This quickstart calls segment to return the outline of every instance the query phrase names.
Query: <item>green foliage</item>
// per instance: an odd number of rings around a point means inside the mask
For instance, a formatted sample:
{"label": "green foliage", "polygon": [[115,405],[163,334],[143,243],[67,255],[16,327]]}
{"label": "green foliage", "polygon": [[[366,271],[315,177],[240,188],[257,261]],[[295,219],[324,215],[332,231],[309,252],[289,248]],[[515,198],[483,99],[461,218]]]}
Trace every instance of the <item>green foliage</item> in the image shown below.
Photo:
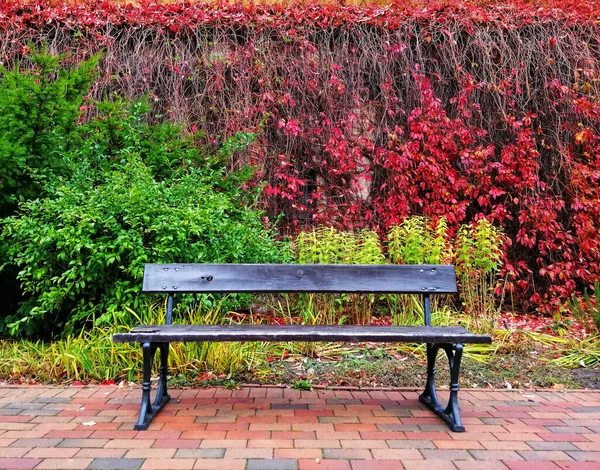
{"label": "green foliage", "polygon": [[55,179],[69,175],[70,165],[64,154],[73,146],[73,137],[83,100],[95,76],[99,55],[72,68],[63,67],[65,56],[52,56],[42,50],[32,52],[25,66],[17,65],[10,71],[0,65],[0,162],[0,217],[12,213],[16,208],[18,201],[36,198],[45,194],[48,188],[58,183]]}
{"label": "green foliage", "polygon": [[[298,263],[382,264],[387,262],[407,264],[449,264],[454,262],[461,287],[459,293],[462,305],[473,321],[473,328],[479,331],[492,331],[502,298],[497,299],[493,290],[498,286],[504,238],[500,230],[483,218],[477,223],[461,226],[455,240],[449,237],[445,219],[441,218],[434,225],[428,217],[416,216],[407,219],[401,224],[390,228],[387,235],[387,249],[384,255],[378,235],[374,231],[340,232],[333,228],[321,228],[299,234],[295,242],[295,252]],[[300,303],[302,320],[308,323],[326,323],[333,324],[343,322],[346,315],[351,323],[368,323],[376,305],[375,296],[343,294],[339,296],[303,296]],[[385,302],[387,311],[391,313],[394,325],[411,325],[423,322],[424,309],[421,295],[384,295],[379,298]],[[452,296],[436,296],[431,297],[432,313],[448,312],[453,309]]]}
{"label": "green foliage", "polygon": [[592,332],[596,334],[600,334],[600,283],[595,282],[592,296],[591,297],[587,290],[584,290],[582,298],[574,296],[572,298],[567,304],[570,311],[580,322],[589,327]]}
{"label": "green foliage", "polygon": [[492,332],[495,327],[495,320],[499,312],[502,298],[497,299],[494,294],[494,290],[498,284],[503,255],[502,246],[504,242],[502,231],[484,218],[475,223],[461,226],[457,234],[455,260],[457,275],[461,285],[460,294],[462,304],[466,312],[473,318],[476,331]]}
{"label": "green foliage", "polygon": [[392,226],[388,233],[387,254],[392,263],[399,264],[447,264],[452,256],[451,248],[447,240],[447,225],[444,218],[440,218],[434,227],[426,216],[414,216],[405,219],[400,225]]}
{"label": "green foliage", "polygon": [[[3,221],[2,241],[10,243],[7,250],[9,262],[19,267],[18,277],[28,298],[7,322],[11,333],[29,335],[52,330],[69,333],[91,318],[100,324],[127,307],[136,308],[144,298],[138,295],[144,263],[171,262],[279,262],[287,260],[282,244],[275,241],[273,232],[264,228],[260,212],[252,208],[251,193],[242,190],[241,185],[249,175],[248,171],[226,174],[226,154],[222,151],[216,156],[205,155],[196,148],[191,138],[182,136],[180,130],[171,124],[150,125],[144,123],[145,107],[137,102],[130,106],[118,102],[102,107],[99,118],[80,129],[81,146],[71,152],[76,165],[72,179],[56,189],[53,196],[22,203],[19,214]],[[237,145],[226,143],[225,148],[235,149]]]}
{"label": "green foliage", "polygon": [[[387,255],[391,262],[397,264],[443,264],[450,263],[452,259],[452,250],[448,238],[446,221],[441,217],[434,226],[429,218],[421,216],[414,216],[406,219],[399,225],[392,226],[388,231],[387,250]],[[405,325],[423,323],[424,313],[421,295],[389,295],[385,297],[395,325]],[[435,311],[443,309],[449,301],[448,296],[432,296],[431,309]]]}
{"label": "green foliage", "polygon": [[304,379],[301,380],[296,380],[298,381],[294,382],[293,387],[295,390],[306,391],[310,391],[312,390],[312,386],[308,380]]}
{"label": "green foliage", "polygon": [[[307,264],[317,263],[328,264],[385,264],[386,260],[383,254],[380,240],[376,232],[369,230],[364,230],[357,232],[342,232],[330,227],[322,227],[311,231],[303,232],[298,235],[295,242],[296,255],[298,263]],[[368,295],[342,294],[338,296],[330,295],[313,295],[301,295],[301,315],[303,322],[315,324],[321,323],[330,324],[336,324],[343,323],[347,317],[352,324],[362,324],[369,323],[375,304],[375,295]]]}
{"label": "green foliage", "polygon": [[363,230],[359,232],[341,232],[332,227],[321,227],[311,231],[302,232],[297,236],[295,245],[298,263],[305,264],[319,263],[324,264],[381,264],[386,262],[377,233],[369,230]]}
{"label": "green foliage", "polygon": [[[51,56],[43,50],[35,50],[21,64],[17,63],[10,71],[0,64],[0,219],[14,213],[19,202],[45,196],[65,178],[69,176],[72,166],[66,154],[74,145],[75,130],[84,98],[96,74],[98,55],[76,66],[64,67],[66,56]],[[21,297],[17,276],[17,269],[9,264],[0,273],[0,283],[4,291],[0,301],[0,308],[3,312],[14,312]],[[7,250],[11,243],[9,239],[7,243],[0,242],[0,268],[7,260]]]}
{"label": "green foliage", "polygon": [[[15,377],[31,377],[39,381],[66,382],[77,380],[135,380],[142,369],[142,355],[140,345],[124,343],[112,343],[112,333],[130,330],[132,324],[164,324],[165,303],[142,303],[136,311],[129,309],[122,313],[117,311],[104,325],[84,330],[75,335],[69,335],[51,342],[33,341],[0,341],[0,376],[4,379]],[[211,370],[216,374],[232,374],[252,367],[258,343],[174,343],[170,345],[169,365],[174,374],[181,374],[173,380],[175,385],[188,385],[187,377],[196,377],[200,371]],[[222,301],[209,309],[187,308],[174,319],[174,323],[220,324],[223,320]],[[154,373],[158,372],[158,362],[154,362]]]}

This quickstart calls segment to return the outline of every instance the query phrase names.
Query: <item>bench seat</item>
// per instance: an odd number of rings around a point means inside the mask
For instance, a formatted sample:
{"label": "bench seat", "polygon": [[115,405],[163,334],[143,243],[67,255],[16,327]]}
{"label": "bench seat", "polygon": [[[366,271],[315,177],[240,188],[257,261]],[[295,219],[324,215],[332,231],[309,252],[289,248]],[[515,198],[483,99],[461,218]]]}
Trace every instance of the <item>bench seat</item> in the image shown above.
{"label": "bench seat", "polygon": [[391,326],[360,326],[350,325],[346,326],[312,325],[154,325],[142,325],[134,328],[128,333],[113,334],[113,342],[145,343],[178,342],[238,342],[242,341],[309,342],[385,342],[442,344],[447,343],[476,344],[491,344],[491,336],[474,334],[462,327]]}

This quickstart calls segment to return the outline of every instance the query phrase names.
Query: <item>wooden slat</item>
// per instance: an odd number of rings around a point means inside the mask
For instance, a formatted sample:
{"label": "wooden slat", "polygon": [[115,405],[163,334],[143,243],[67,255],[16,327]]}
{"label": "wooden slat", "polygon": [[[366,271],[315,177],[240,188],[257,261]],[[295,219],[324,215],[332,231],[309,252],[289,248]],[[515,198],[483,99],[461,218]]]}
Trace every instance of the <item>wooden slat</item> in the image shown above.
{"label": "wooden slat", "polygon": [[342,292],[365,293],[417,293],[444,294],[457,292],[454,267],[449,265],[321,265],[245,264],[146,264],[144,275],[143,291],[168,293],[187,292],[213,292],[224,293],[247,292]]}
{"label": "wooden slat", "polygon": [[451,343],[467,343],[490,344],[492,339],[486,335],[476,335],[461,327],[419,327],[381,326],[335,326],[313,325],[160,325],[158,326],[137,326],[131,332],[113,335],[113,342],[196,342],[200,341],[219,342],[258,341],[286,341],[329,342],[333,341],[346,342],[362,342],[366,341],[381,342]]}

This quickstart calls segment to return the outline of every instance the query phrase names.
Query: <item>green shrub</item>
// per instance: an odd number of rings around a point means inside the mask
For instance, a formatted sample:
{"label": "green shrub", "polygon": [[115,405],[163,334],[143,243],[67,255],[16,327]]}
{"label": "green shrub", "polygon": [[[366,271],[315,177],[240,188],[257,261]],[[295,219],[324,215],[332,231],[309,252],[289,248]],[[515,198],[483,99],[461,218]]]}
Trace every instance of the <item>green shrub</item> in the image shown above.
{"label": "green shrub", "polygon": [[63,66],[64,56],[52,56],[42,50],[31,54],[27,59],[25,66],[18,65],[10,71],[0,65],[0,158],[0,218],[14,212],[19,200],[27,200],[42,196],[48,188],[54,186],[57,178],[68,175],[70,166],[64,154],[73,146],[73,138],[83,99],[96,75],[98,56],[83,62],[76,67],[68,68]]}
{"label": "green shrub", "polygon": [[[18,277],[28,298],[22,302],[17,314],[9,316],[6,322],[11,334],[33,335],[41,332],[58,331],[69,334],[86,320],[94,319],[97,325],[117,315],[127,307],[134,308],[147,297],[139,296],[144,263],[173,262],[280,262],[286,260],[286,250],[262,224],[262,213],[252,207],[253,193],[242,189],[242,184],[252,173],[246,170],[226,175],[226,155],[221,151],[215,157],[203,154],[171,124],[150,125],[143,122],[144,106],[117,104],[103,107],[110,111],[80,130],[86,143],[70,154],[76,164],[72,180],[56,189],[52,196],[23,203],[18,214],[5,220],[1,238],[8,246],[8,262],[19,267]],[[252,135],[237,136],[225,145],[230,151],[239,148],[238,142],[250,141]],[[130,130],[108,142],[107,138],[112,127]]]}
{"label": "green shrub", "polygon": [[[0,65],[0,219],[14,213],[19,202],[44,196],[63,179],[69,177],[72,166],[65,153],[74,146],[74,136],[83,100],[95,76],[98,57],[94,57],[76,66],[69,67],[63,66],[65,57],[48,55],[43,50],[34,52],[10,70]],[[0,298],[0,310],[3,314],[15,311],[21,299],[16,267],[8,265],[0,273],[0,284],[4,293]],[[0,242],[0,266],[6,263],[8,246]]]}

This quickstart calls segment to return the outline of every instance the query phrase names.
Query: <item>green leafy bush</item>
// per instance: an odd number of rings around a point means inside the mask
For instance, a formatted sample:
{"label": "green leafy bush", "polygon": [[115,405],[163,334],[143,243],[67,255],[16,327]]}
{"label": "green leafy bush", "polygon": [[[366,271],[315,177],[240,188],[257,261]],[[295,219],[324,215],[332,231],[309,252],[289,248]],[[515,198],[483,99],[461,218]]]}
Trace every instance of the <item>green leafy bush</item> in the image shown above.
{"label": "green leafy bush", "polygon": [[0,65],[0,161],[0,218],[14,212],[19,200],[36,198],[44,194],[47,188],[55,184],[55,179],[69,173],[69,164],[64,154],[73,144],[72,140],[83,100],[96,74],[97,56],[74,67],[68,68],[63,66],[64,56],[52,56],[42,51],[32,52],[23,66],[18,65],[11,71]]}
{"label": "green leafy bush", "polygon": [[[64,63],[66,56],[54,56],[34,50],[31,55],[9,70],[0,64],[0,219],[14,213],[19,202],[44,196],[63,179],[69,177],[72,166],[65,153],[73,147],[76,127],[83,101],[96,74],[97,56],[78,65],[66,67]],[[18,271],[14,266],[8,265],[0,272],[0,284],[4,292],[0,299],[0,309],[3,313],[15,311],[21,299],[21,294],[16,276]],[[6,263],[8,246],[0,242],[0,266]]]}
{"label": "green leafy bush", "polygon": [[[265,229],[262,222],[262,213],[252,207],[253,192],[242,190],[242,184],[252,173],[246,170],[226,175],[226,156],[222,151],[215,156],[205,155],[196,148],[191,138],[181,136],[181,132],[171,124],[150,125],[144,122],[145,106],[120,103],[102,106],[100,117],[80,130],[83,143],[70,157],[76,163],[72,180],[56,189],[52,196],[23,203],[18,215],[6,219],[3,225],[2,241],[10,243],[7,254],[10,263],[19,267],[18,277],[28,298],[6,322],[12,334],[36,334],[42,331],[54,330],[69,333],[85,321],[93,318],[98,325],[129,307],[134,308],[145,298],[139,294],[144,263],[171,262],[280,262],[286,259],[282,245],[275,241],[273,231]],[[225,146],[234,150],[240,147],[235,142],[251,141],[252,135],[237,136]],[[113,129],[125,132],[110,136]]]}

